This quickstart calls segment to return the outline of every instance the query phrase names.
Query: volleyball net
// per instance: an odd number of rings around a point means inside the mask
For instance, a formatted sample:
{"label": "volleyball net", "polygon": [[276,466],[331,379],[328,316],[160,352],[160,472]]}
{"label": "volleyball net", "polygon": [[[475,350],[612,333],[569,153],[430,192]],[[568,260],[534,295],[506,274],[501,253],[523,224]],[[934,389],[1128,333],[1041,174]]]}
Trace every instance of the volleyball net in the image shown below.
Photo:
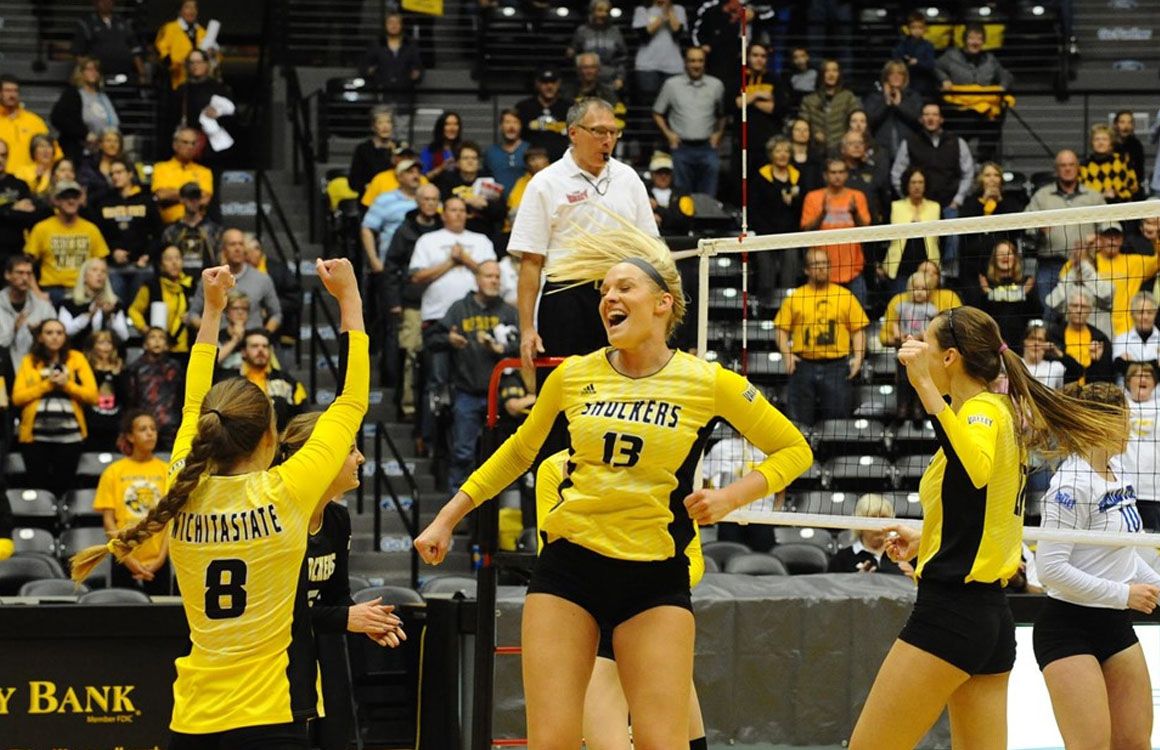
{"label": "volleyball net", "polygon": [[[856,516],[872,506],[874,514],[921,522],[918,481],[938,446],[934,430],[897,360],[897,344],[908,335],[920,335],[933,315],[953,306],[972,305],[993,315],[1008,346],[1022,357],[1032,375],[1054,389],[1071,382],[1112,382],[1124,388],[1132,417],[1128,448],[1120,459],[1139,502],[1135,511],[1125,511],[1124,529],[1160,532],[1160,457],[1155,389],[1160,332],[1156,332],[1157,260],[1160,255],[1160,202],[1132,203],[755,236],[702,239],[696,249],[678,255],[698,258],[695,297],[697,352],[743,373],[804,432],[814,451],[814,465],[781,496],[760,501],[727,519],[736,523],[870,531],[894,521]],[[1160,547],[1160,535],[1037,529],[1043,499],[1057,464],[1033,455],[1026,491],[1027,539]],[[762,456],[725,425],[715,433],[701,467],[704,481],[718,487],[746,473]],[[818,278],[827,277],[856,296],[824,286]],[[861,257],[861,274],[851,275],[851,265]]]}

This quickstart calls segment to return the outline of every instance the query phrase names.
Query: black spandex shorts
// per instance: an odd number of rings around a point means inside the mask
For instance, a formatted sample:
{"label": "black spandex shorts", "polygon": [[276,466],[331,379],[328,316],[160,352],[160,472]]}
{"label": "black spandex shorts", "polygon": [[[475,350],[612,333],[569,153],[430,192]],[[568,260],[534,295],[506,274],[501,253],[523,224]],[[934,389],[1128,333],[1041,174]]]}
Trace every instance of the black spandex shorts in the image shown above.
{"label": "black spandex shorts", "polygon": [[209,734],[187,734],[172,732],[167,750],[310,750],[308,725],[305,720],[291,723],[250,727]]}
{"label": "black spandex shorts", "polygon": [[574,603],[586,610],[608,634],[607,655],[611,657],[611,631],[622,623],[647,610],[662,606],[676,606],[692,611],[687,560],[677,557],[659,561],[631,561],[609,558],[563,539],[559,539],[546,545],[538,559],[529,586],[528,593],[550,594]]}
{"label": "black spandex shorts", "polygon": [[605,659],[615,660],[613,641],[613,628],[609,627],[601,626],[598,647],[597,656]]}
{"label": "black spandex shorts", "polygon": [[1036,659],[1041,670],[1054,661],[1077,655],[1092,655],[1100,664],[1112,656],[1132,646],[1138,642],[1128,611],[1083,606],[1049,598],[1035,622],[1033,633],[1033,645]]}
{"label": "black spandex shorts", "polygon": [[918,585],[917,599],[911,614],[899,637],[903,641],[937,657],[971,675],[1001,674],[1012,670],[1015,659],[1015,634],[1014,621],[1004,592],[999,583],[989,584],[980,583],[952,584],[923,580]]}

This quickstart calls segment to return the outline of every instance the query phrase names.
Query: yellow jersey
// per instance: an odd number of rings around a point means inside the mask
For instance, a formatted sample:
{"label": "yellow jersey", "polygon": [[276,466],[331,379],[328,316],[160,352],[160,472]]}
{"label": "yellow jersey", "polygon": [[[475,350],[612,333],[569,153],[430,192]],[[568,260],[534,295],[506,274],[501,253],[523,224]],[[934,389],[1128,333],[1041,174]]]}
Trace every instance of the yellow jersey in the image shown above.
{"label": "yellow jersey", "polygon": [[802,434],[744,377],[678,350],[656,374],[634,379],[619,373],[609,361],[610,347],[582,356],[569,358],[548,377],[525,423],[461,487],[476,505],[496,495],[530,467],[559,414],[566,418],[570,449],[567,477],[560,483],[557,501],[545,516],[540,528],[549,541],[561,537],[606,557],[638,561],[662,560],[685,554],[697,533],[683,503],[693,490],[695,468],[715,424],[723,418],[769,456],[755,468],[765,476],[770,494],[781,490],[809,467],[813,456]]}
{"label": "yellow jersey", "polygon": [[[270,470],[233,476],[205,475],[170,525],[170,554],[182,595],[193,644],[189,655],[178,659],[171,729],[179,733],[202,734],[302,720],[316,715],[315,664],[306,591],[305,556],[310,515],[346,458],[368,405],[369,375],[367,334],[351,331],[349,361],[343,391],[322,416],[306,444],[286,462]],[[182,422],[175,441],[168,481],[182,469],[194,437],[203,399],[210,388],[216,356],[215,346],[196,344],[191,352]]]}
{"label": "yellow jersey", "polygon": [[[139,462],[129,458],[123,458],[109,465],[101,474],[93,503],[94,510],[111,510],[114,514],[114,523],[118,529],[122,529],[143,519],[163,495],[166,480],[167,464],[157,457],[147,462]],[[132,556],[141,563],[149,563],[162,556],[164,537],[157,533],[134,549]]]}
{"label": "yellow jersey", "polygon": [[[194,182],[198,184],[203,194],[213,196],[213,176],[211,170],[195,162],[182,163],[175,158],[155,164],[150,186],[153,192],[163,189],[178,190],[187,183]],[[167,226],[181,219],[184,214],[183,204],[179,201],[171,205],[158,208],[162,223]]]}
{"label": "yellow jersey", "polygon": [[78,216],[72,225],[67,226],[55,215],[37,223],[30,232],[26,241],[25,254],[33,258],[40,265],[39,282],[41,287],[58,286],[72,288],[77,282],[81,266],[90,258],[103,258],[109,254],[109,249],[97,226]]}
{"label": "yellow jersey", "polygon": [[1096,269],[1099,277],[1111,281],[1113,285],[1112,316],[1113,337],[1130,330],[1134,325],[1130,309],[1131,299],[1140,289],[1143,282],[1157,275],[1159,259],[1156,255],[1119,254],[1109,259],[1101,253],[1096,254]]}
{"label": "yellow jersey", "polygon": [[793,290],[793,294],[786,298],[774,319],[774,327],[790,332],[793,353],[809,360],[823,360],[844,357],[852,354],[851,334],[868,326],[870,321],[856,298],[844,287],[832,283],[821,289],[817,289],[807,284]]}
{"label": "yellow jersey", "polygon": [[[33,163],[31,155],[31,141],[37,135],[49,135],[49,129],[43,118],[21,105],[10,116],[0,115],[0,140],[4,140],[10,151],[6,171],[14,174]],[[54,162],[62,155],[58,145],[54,157]]]}
{"label": "yellow jersey", "polygon": [[155,39],[155,46],[160,60],[169,59],[168,67],[172,89],[177,89],[186,79],[185,61],[194,48],[194,44],[200,45],[207,33],[206,27],[195,23],[192,40],[181,19],[176,19],[161,26]]}
{"label": "yellow jersey", "polygon": [[1018,441],[1007,396],[982,392],[966,401],[957,414],[948,406],[932,420],[940,446],[921,478],[919,490],[924,516],[916,576],[947,583],[1005,582],[1017,572],[1020,563],[1026,482],[1026,456]]}

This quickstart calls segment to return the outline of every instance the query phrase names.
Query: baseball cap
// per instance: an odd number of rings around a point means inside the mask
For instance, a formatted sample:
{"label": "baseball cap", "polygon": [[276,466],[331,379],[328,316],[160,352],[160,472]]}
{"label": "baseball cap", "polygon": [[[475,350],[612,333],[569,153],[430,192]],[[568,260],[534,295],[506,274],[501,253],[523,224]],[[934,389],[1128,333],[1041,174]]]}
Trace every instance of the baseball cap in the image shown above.
{"label": "baseball cap", "polygon": [[650,172],[655,172],[661,170],[673,171],[673,162],[671,158],[668,154],[657,152],[650,160],[648,168]]}
{"label": "baseball cap", "polygon": [[539,82],[556,82],[560,80],[559,76],[555,69],[551,68],[543,68],[538,71],[536,79]]}
{"label": "baseball cap", "polygon": [[64,180],[57,183],[53,191],[53,197],[61,197],[67,193],[75,193],[79,195],[83,193],[82,187],[77,182],[69,180]]}
{"label": "baseball cap", "polygon": [[397,163],[395,167],[395,171],[397,174],[401,174],[413,168],[417,168],[421,165],[414,159],[408,158],[404,158]]}
{"label": "baseball cap", "polygon": [[1123,234],[1122,225],[1116,221],[1106,222],[1100,224],[1098,228],[1098,234],[1116,233]]}
{"label": "baseball cap", "polygon": [[185,199],[200,199],[202,196],[202,191],[199,184],[195,182],[188,182],[181,186],[179,193],[180,198]]}

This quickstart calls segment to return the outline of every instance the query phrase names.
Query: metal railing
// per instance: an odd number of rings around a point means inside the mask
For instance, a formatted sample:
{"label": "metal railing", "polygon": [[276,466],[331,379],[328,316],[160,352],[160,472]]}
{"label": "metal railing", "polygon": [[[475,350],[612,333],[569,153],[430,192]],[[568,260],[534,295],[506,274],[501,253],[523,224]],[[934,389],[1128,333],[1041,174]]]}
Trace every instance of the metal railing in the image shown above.
{"label": "metal railing", "polygon": [[[373,516],[374,535],[376,550],[380,550],[380,541],[382,537],[382,512],[384,488],[389,495],[395,510],[412,540],[420,534],[421,495],[419,487],[385,424],[379,421],[374,423],[374,456],[375,466],[373,488],[374,505]],[[383,464],[383,448],[384,442],[398,466],[410,493],[411,503],[409,511],[405,508]],[[413,544],[410,550],[410,584],[413,589],[418,589],[419,577],[419,556]]]}
{"label": "metal railing", "polygon": [[[310,332],[308,348],[309,360],[309,389],[311,399],[318,403],[318,373],[321,360],[333,377],[336,387],[340,386],[339,375],[339,368],[328,349],[322,336],[322,329],[319,325],[321,314],[336,340],[339,334],[339,328],[330,311],[316,292],[310,292],[309,317]],[[299,355],[297,364],[301,364]]]}
{"label": "metal railing", "polygon": [[313,131],[311,108],[319,92],[314,92],[308,96],[303,95],[296,67],[288,65],[283,67],[283,74],[287,89],[287,115],[290,121],[292,136],[292,176],[295,185],[301,185],[305,180],[305,189],[309,214],[309,235],[312,242],[318,238],[318,218],[321,199],[319,182],[317,178],[316,167],[318,161],[316,143]]}

